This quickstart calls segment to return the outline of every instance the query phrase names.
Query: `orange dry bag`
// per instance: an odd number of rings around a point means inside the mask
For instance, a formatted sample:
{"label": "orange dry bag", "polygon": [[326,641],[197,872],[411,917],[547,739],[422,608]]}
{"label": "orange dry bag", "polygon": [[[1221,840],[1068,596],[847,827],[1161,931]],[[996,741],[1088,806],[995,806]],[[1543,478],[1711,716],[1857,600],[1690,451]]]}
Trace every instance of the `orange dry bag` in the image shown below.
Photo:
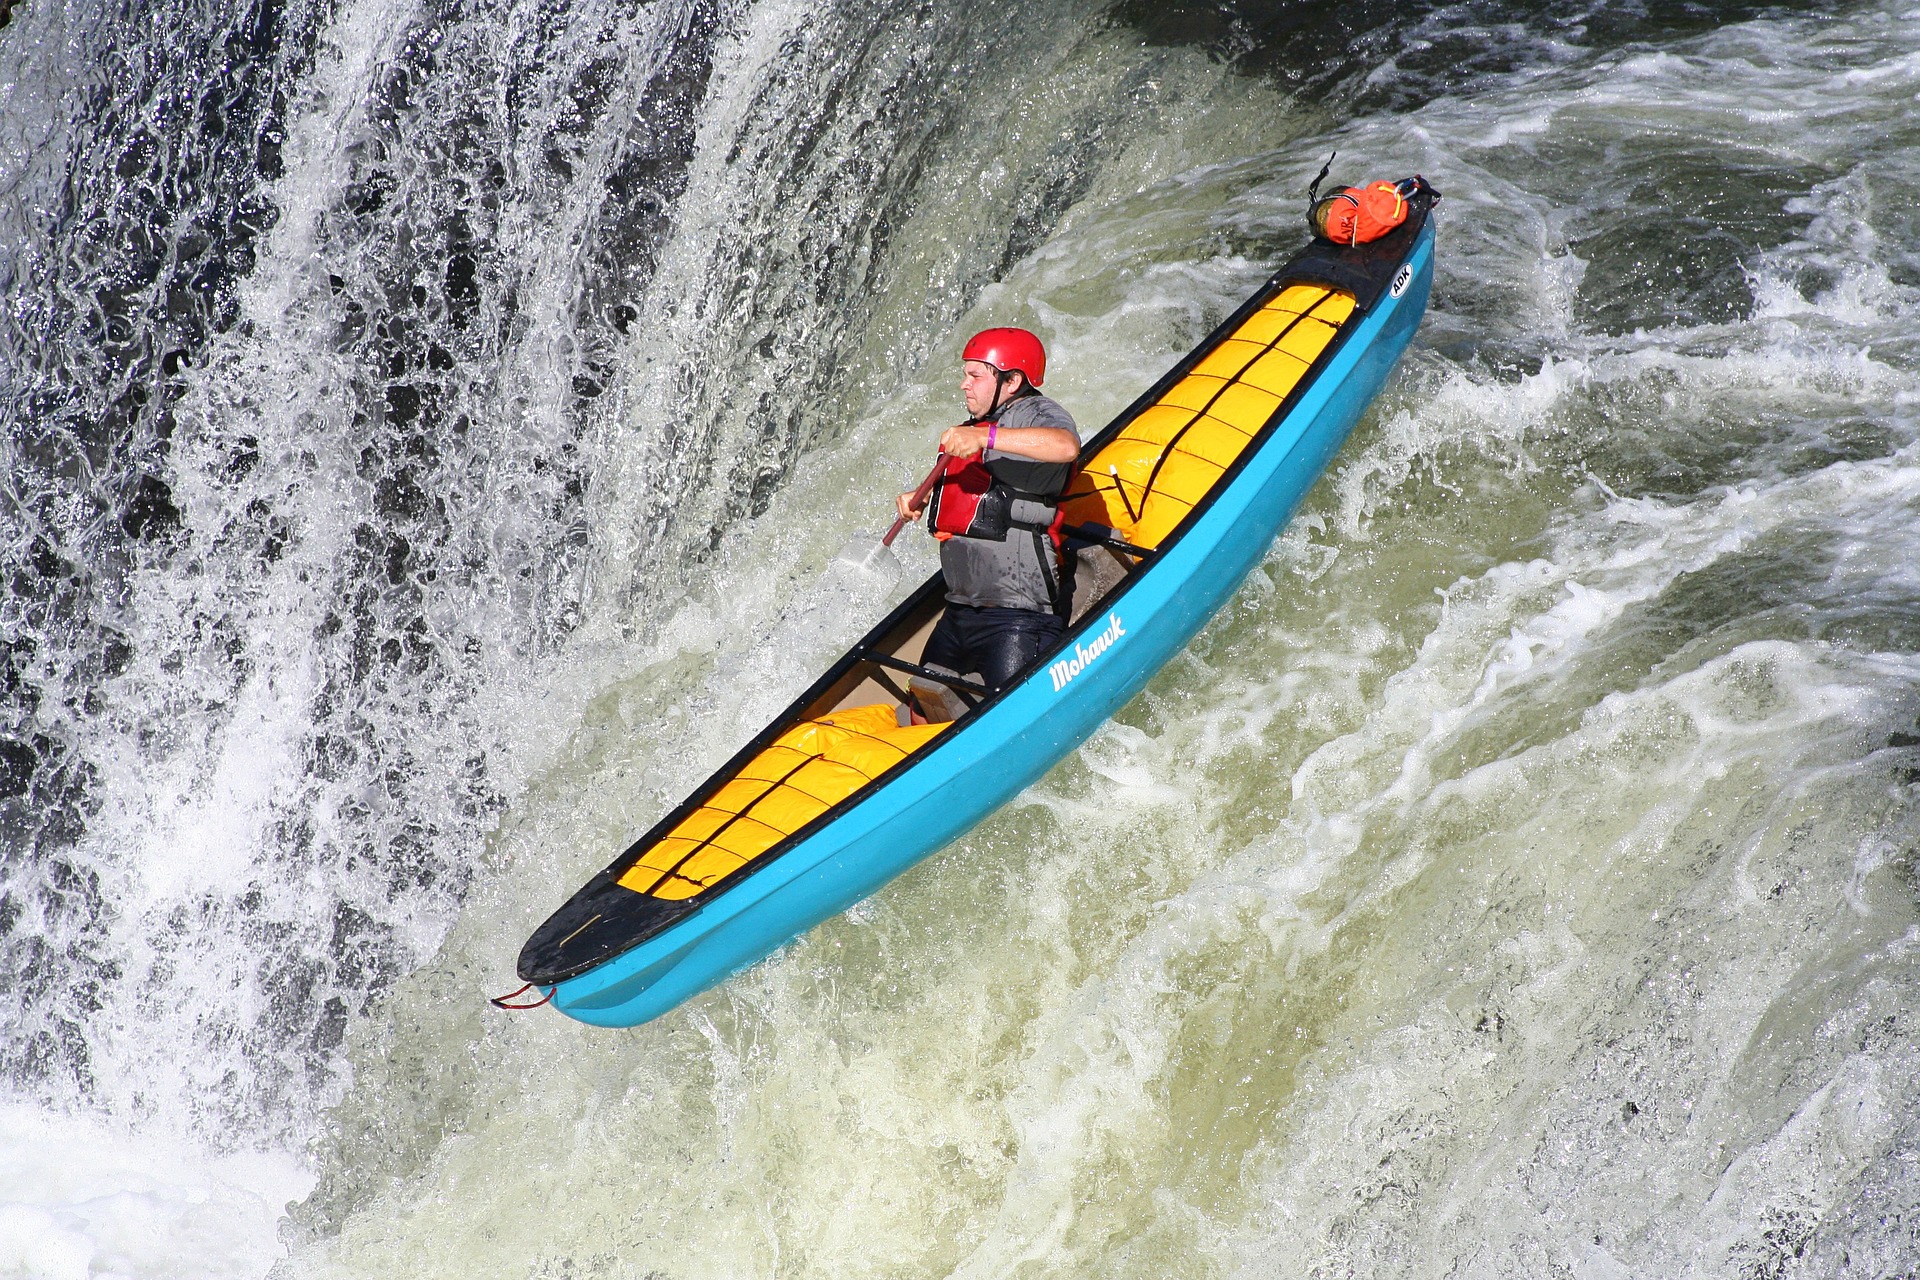
{"label": "orange dry bag", "polygon": [[1313,204],[1311,217],[1315,230],[1325,238],[1339,244],[1353,246],[1379,239],[1404,222],[1408,213],[1408,203],[1401,185],[1382,180],[1350,188]]}

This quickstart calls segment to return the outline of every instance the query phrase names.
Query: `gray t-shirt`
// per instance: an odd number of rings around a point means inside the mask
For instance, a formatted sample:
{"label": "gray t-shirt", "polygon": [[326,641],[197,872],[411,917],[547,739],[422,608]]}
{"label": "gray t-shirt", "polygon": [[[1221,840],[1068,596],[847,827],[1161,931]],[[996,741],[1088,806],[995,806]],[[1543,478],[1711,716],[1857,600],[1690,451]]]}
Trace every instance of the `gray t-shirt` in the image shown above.
{"label": "gray t-shirt", "polygon": [[[941,563],[950,602],[981,607],[1007,607],[1043,612],[1052,612],[1046,574],[1058,574],[1052,548],[1043,532],[1037,549],[1033,531],[1015,528],[1001,541],[956,536],[941,544]],[[1063,492],[1072,472],[1071,464],[1046,464],[998,450],[988,450],[983,457],[989,471],[1019,490],[1053,496]],[[1076,423],[1063,407],[1041,393],[1018,397],[1002,407],[995,421],[1003,428],[1058,427],[1080,435]]]}

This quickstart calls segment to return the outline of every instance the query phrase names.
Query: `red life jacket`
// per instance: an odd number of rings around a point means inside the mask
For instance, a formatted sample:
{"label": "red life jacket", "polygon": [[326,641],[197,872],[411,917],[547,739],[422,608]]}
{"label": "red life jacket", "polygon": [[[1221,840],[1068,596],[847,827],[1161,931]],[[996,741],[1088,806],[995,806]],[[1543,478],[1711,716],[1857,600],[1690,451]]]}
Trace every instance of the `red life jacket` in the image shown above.
{"label": "red life jacket", "polygon": [[941,476],[930,496],[927,524],[937,540],[944,541],[955,536],[988,538],[996,541],[1004,539],[1011,522],[1011,489],[996,483],[979,454],[966,460],[948,456]]}
{"label": "red life jacket", "polygon": [[1005,541],[1012,530],[1028,531],[1054,613],[1066,619],[1071,607],[1073,557],[1063,555],[1066,512],[1057,499],[1027,494],[995,478],[982,456],[966,459],[948,458],[929,498],[926,521],[935,538],[942,542],[958,537]]}
{"label": "red life jacket", "polygon": [[[1045,532],[1057,552],[1063,544],[1064,511],[1053,500],[1023,494],[993,476],[980,455],[966,459],[947,457],[942,475],[931,493],[928,510],[928,526],[938,541],[957,536],[1003,541],[1011,529],[1017,528]],[[1019,501],[1044,509],[1048,521],[1015,519],[1014,502]]]}

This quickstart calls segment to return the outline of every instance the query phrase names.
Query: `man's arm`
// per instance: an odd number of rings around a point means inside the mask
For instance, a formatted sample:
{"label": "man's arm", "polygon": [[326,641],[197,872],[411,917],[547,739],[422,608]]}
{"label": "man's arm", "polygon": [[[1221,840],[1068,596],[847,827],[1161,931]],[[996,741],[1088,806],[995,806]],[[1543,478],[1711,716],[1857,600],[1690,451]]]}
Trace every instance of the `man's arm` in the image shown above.
{"label": "man's arm", "polygon": [[[1075,433],[1064,428],[1043,426],[1023,427],[1003,427],[997,427],[992,447],[997,451],[1046,463],[1070,463],[1078,458],[1082,442]],[[978,455],[987,448],[989,429],[983,426],[960,425],[948,429],[941,438],[940,447],[951,456],[964,459]]]}
{"label": "man's arm", "polygon": [[[1083,444],[1076,432],[1058,427],[1035,426],[1031,427],[999,427],[994,431],[993,444],[995,451],[1049,463],[1071,463],[1077,459]],[[980,455],[988,445],[989,429],[983,426],[958,425],[950,428],[941,437],[940,448],[950,456],[964,459]],[[924,501],[916,503],[914,491],[897,495],[896,512],[904,520],[916,520],[925,509]]]}

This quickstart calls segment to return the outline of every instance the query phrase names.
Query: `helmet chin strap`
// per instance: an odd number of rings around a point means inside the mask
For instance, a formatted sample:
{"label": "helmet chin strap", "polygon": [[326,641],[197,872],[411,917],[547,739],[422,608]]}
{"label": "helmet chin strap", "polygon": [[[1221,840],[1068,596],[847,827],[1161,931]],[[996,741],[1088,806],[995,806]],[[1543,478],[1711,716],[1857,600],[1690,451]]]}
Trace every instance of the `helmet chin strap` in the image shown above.
{"label": "helmet chin strap", "polygon": [[991,419],[1005,403],[1002,398],[1008,381],[1020,371],[1014,370],[1002,370],[995,368],[996,389],[993,400],[988,410],[972,420],[975,424]]}

